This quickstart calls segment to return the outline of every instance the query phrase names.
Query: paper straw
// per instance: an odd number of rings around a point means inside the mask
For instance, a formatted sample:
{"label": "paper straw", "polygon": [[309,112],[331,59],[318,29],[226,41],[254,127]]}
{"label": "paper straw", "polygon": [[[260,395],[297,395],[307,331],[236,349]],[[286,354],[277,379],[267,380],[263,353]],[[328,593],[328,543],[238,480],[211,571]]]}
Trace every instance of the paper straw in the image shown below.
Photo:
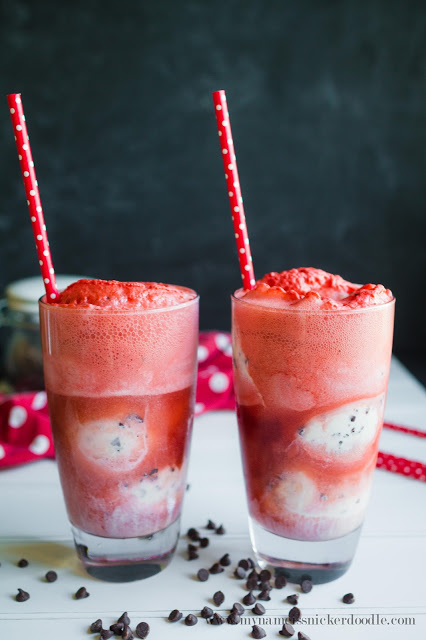
{"label": "paper straw", "polygon": [[53,301],[58,295],[55,276],[46,230],[39,192],[24,114],[22,105],[21,94],[9,94],[7,98],[14,132],[19,161],[23,179],[36,246],[41,272],[46,292],[47,301]]}
{"label": "paper straw", "polygon": [[243,289],[248,290],[253,289],[255,283],[255,279],[250,248],[243,203],[234,147],[225,91],[222,90],[213,92],[213,101],[215,109],[220,144],[225,172],[225,176],[230,204],[241,273],[243,284]]}

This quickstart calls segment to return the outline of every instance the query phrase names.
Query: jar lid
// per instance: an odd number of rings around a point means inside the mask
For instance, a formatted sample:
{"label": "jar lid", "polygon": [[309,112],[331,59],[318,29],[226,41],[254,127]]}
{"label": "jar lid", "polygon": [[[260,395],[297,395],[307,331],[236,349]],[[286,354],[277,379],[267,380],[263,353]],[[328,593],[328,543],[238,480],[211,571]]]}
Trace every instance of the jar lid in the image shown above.
{"label": "jar lid", "polygon": [[[41,276],[36,276],[25,278],[11,283],[6,287],[5,292],[9,309],[22,312],[38,313],[38,300],[45,292],[43,280]],[[62,290],[77,280],[85,278],[85,276],[69,275],[56,275],[56,282],[58,290]]]}

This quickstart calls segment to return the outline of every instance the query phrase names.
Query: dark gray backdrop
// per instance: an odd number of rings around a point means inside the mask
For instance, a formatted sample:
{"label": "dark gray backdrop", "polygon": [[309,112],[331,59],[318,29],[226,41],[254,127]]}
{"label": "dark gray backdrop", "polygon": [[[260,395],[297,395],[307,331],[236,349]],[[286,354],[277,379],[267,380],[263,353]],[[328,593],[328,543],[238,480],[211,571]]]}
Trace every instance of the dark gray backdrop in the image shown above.
{"label": "dark gray backdrop", "polygon": [[22,91],[56,271],[127,280],[158,280],[185,284],[202,293],[201,328],[229,328],[229,294],[240,282],[210,91],[224,87],[227,92],[256,273],[307,265],[318,266],[358,282],[382,282],[397,295],[396,353],[418,353],[425,345],[425,168],[426,129],[425,108],[426,15],[423,2],[391,0],[260,0],[194,1],[4,0],[1,4],[0,39],[0,132],[1,154],[0,189],[0,289],[11,280],[37,273],[37,264],[5,97],[5,93]]}

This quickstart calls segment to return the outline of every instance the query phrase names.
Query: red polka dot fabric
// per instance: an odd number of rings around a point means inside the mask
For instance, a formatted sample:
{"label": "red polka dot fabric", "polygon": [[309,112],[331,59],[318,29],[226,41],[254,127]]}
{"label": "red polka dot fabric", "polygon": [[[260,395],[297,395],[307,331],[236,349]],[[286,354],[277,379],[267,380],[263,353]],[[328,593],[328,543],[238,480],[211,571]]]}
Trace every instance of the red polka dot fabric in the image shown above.
{"label": "red polka dot fabric", "polygon": [[[23,393],[0,398],[0,468],[12,467],[43,458],[54,458],[54,451],[48,414],[46,393],[42,391],[35,393]],[[208,411],[221,410],[235,410],[235,401],[232,378],[232,356],[231,337],[228,332],[201,332],[198,350],[198,375],[195,414],[200,415]],[[377,463],[378,468],[426,482],[426,464],[394,455],[390,453],[379,452]],[[426,438],[426,431],[393,424],[385,423],[385,428],[404,434],[409,437]]]}

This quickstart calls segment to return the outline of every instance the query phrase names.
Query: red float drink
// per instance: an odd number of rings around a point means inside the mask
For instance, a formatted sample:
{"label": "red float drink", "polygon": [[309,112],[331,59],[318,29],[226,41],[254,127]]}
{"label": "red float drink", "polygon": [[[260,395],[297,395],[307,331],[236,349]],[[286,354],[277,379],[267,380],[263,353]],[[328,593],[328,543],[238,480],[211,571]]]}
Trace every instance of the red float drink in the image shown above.
{"label": "red float drink", "polygon": [[391,292],[380,285],[359,286],[317,269],[308,268],[268,274],[249,292],[237,291],[233,299],[233,339],[235,384],[242,455],[251,521],[251,534],[260,562],[269,563],[296,578],[307,572],[317,581],[331,580],[346,570],[354,553],[366,507],[378,449],[378,442],[382,425],[392,346],[394,302]]}
{"label": "red float drink", "polygon": [[151,575],[165,566],[173,554],[179,530],[179,519],[185,487],[189,444],[193,417],[198,329],[198,299],[195,292],[186,288],[156,283],[122,283],[113,281],[81,280],[62,291],[56,304],[40,303],[44,369],[50,416],[63,492],[78,551],[90,572],[106,579],[125,580]]}

